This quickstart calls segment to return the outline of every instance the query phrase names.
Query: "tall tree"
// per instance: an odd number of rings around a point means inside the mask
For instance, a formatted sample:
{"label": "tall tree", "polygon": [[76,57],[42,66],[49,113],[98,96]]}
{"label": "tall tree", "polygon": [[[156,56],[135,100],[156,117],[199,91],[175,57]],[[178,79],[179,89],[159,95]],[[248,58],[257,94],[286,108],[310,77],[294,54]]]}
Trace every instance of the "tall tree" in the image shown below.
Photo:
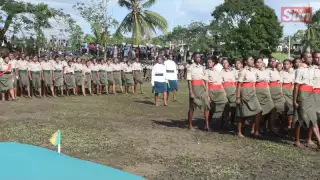
{"label": "tall tree", "polygon": [[220,42],[223,53],[227,54],[234,57],[251,55],[255,56],[260,55],[269,55],[276,50],[276,48],[283,33],[283,28],[280,24],[276,15],[273,9],[264,4],[264,0],[225,0],[223,4],[219,5],[212,13],[213,18],[212,25],[214,27],[216,35],[219,37]]}
{"label": "tall tree", "polygon": [[148,10],[146,10],[156,3],[156,0],[118,0],[119,6],[127,8],[130,12],[124,18],[116,31],[117,34],[124,33],[128,33],[128,32],[132,33],[132,40],[134,45],[139,45],[143,38],[146,38],[147,40],[151,40],[152,35],[156,33],[157,28],[164,33],[166,32],[168,25],[166,19],[159,14],[155,12]]}
{"label": "tall tree", "polygon": [[306,24],[307,28],[305,35],[305,50],[309,52],[312,50],[320,50],[320,39],[319,41],[320,35],[320,10],[318,10],[313,14],[312,18],[312,22],[308,24]]}
{"label": "tall tree", "polygon": [[71,25],[70,32],[70,40],[71,46],[73,50],[79,50],[82,42],[84,38],[84,33],[82,29],[79,25],[75,24],[72,27]]}
{"label": "tall tree", "polygon": [[[110,29],[116,27],[119,23],[113,18],[111,16],[108,12],[108,8],[109,6],[110,0],[90,0],[90,3],[85,3],[79,2],[75,5],[72,7],[77,10],[78,10],[79,14],[90,24],[93,35],[94,33],[95,39],[95,43],[102,45],[106,48]],[[106,52],[105,50],[104,57],[105,59],[106,57]]]}

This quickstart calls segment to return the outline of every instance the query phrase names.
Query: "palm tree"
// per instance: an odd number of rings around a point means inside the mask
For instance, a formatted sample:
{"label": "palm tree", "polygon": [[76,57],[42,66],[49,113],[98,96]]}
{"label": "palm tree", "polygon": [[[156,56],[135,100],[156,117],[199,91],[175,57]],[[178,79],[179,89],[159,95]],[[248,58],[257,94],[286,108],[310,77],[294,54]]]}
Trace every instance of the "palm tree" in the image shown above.
{"label": "palm tree", "polygon": [[126,33],[128,32],[132,32],[132,38],[133,44],[139,45],[139,44],[144,37],[150,40],[153,33],[156,34],[156,29],[160,30],[165,33],[168,26],[166,19],[159,14],[155,12],[147,10],[145,10],[155,4],[156,0],[118,0],[118,4],[122,7],[126,7],[130,12],[123,20],[116,31],[116,34]]}

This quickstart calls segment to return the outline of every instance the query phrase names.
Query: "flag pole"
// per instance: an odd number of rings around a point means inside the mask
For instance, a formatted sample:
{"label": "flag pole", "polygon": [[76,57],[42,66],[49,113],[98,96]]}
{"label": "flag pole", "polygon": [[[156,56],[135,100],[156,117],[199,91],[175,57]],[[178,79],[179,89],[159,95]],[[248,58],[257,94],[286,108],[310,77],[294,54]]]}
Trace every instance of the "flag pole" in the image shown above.
{"label": "flag pole", "polygon": [[61,145],[59,143],[58,145],[58,153],[60,153],[61,149]]}

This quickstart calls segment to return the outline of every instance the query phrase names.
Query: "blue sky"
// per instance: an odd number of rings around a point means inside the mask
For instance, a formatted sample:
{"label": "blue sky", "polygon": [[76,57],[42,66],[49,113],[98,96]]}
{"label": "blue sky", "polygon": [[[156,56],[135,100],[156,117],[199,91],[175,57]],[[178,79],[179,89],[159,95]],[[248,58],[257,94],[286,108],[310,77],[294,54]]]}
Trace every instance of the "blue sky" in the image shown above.
{"label": "blue sky", "polygon": [[[159,0],[151,9],[156,12],[164,16],[167,20],[169,24],[169,32],[174,26],[181,25],[186,25],[194,21],[202,21],[208,23],[212,20],[211,13],[215,7],[223,3],[223,0]],[[29,0],[22,0],[25,2],[38,3],[43,2],[54,8],[61,9],[70,14],[77,22],[83,29],[85,33],[90,33],[90,27],[88,23],[80,17],[77,13],[72,7],[75,4],[80,1],[85,3],[91,0]],[[280,12],[281,6],[311,6],[314,12],[320,8],[320,0],[265,0],[265,3],[269,6],[274,9],[280,19]],[[116,20],[121,21],[125,16],[129,12],[124,8],[122,8],[117,5],[117,0],[110,0],[110,6],[109,10],[110,12]],[[296,30],[300,29],[305,28],[303,24],[297,23],[283,23],[284,27],[284,35],[289,35],[293,34]],[[46,32],[49,34],[55,34],[59,30],[55,29]]]}

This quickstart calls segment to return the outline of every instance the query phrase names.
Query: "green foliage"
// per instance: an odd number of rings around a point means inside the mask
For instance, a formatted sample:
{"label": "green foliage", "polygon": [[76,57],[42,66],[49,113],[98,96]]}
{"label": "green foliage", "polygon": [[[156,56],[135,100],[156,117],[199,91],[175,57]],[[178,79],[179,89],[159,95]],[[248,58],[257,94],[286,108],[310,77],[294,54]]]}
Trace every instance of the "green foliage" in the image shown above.
{"label": "green foliage", "polygon": [[214,19],[211,24],[214,32],[219,40],[218,45],[221,45],[221,51],[226,54],[232,57],[236,57],[252,55],[255,56],[260,55],[270,55],[276,48],[283,33],[283,29],[279,22],[277,17],[273,9],[264,4],[264,0],[225,0],[225,2],[219,6],[213,11],[212,15]]}
{"label": "green foliage", "polygon": [[132,38],[133,44],[141,44],[142,39],[151,40],[153,34],[156,34],[156,29],[158,29],[164,33],[165,33],[168,26],[167,21],[162,16],[155,12],[144,9],[150,7],[155,4],[156,0],[118,0],[118,4],[122,7],[126,8],[130,11],[123,20],[118,27],[115,34],[121,34],[130,32],[132,34]]}
{"label": "green foliage", "polygon": [[84,38],[84,33],[82,29],[79,25],[75,24],[72,27],[71,25],[70,32],[70,38],[69,43],[70,41],[72,50],[79,50],[81,44]]}

